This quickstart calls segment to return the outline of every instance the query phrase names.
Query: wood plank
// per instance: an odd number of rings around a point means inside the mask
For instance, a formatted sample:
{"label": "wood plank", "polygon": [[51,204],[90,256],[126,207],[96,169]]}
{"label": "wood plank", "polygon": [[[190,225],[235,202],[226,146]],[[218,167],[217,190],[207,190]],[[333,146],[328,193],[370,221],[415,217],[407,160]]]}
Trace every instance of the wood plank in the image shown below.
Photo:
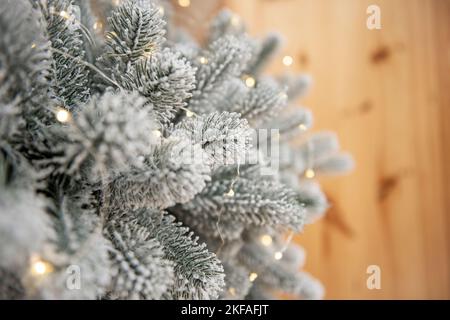
{"label": "wood plank", "polygon": [[[312,108],[316,118],[316,129],[331,129],[338,133],[343,147],[354,154],[357,164],[355,171],[349,176],[323,179],[324,187],[334,204],[327,217],[315,225],[309,226],[297,240],[306,247],[308,254],[307,269],[323,281],[327,288],[327,298],[450,298],[450,178],[450,89],[450,2],[442,0],[378,0],[382,15],[382,29],[371,31],[366,28],[366,8],[374,1],[358,0],[226,0],[227,5],[237,12],[248,22],[250,32],[257,36],[276,29],[287,37],[287,45],[270,69],[275,73],[286,71],[280,60],[283,54],[290,54],[296,59],[292,70],[311,73],[316,83],[312,92],[302,103]],[[366,267],[371,264],[380,265],[382,272],[382,290],[366,289]]]}

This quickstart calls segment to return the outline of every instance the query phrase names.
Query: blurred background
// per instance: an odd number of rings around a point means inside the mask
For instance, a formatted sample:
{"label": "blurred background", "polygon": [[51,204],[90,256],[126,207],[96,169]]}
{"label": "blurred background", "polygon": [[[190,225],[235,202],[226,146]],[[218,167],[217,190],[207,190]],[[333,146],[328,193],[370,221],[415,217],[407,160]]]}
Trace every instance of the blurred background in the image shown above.
{"label": "blurred background", "polygon": [[[277,31],[286,37],[285,46],[271,65],[270,72],[279,73],[287,71],[309,73],[314,79],[313,88],[301,104],[310,108],[315,116],[315,130],[334,130],[339,136],[342,148],[353,154],[356,162],[356,169],[347,176],[323,179],[322,183],[332,205],[325,218],[307,228],[295,240],[306,248],[307,256],[306,269],[325,284],[328,299],[450,299],[450,0],[172,0],[178,11],[180,23],[187,25],[201,39],[209,20],[220,8],[228,7],[242,17],[252,35],[260,37],[270,31]],[[381,8],[381,30],[370,30],[366,27],[367,7],[374,4]],[[381,290],[369,290],[365,284],[369,275],[365,272],[370,264],[381,267]],[[285,56],[292,57],[292,64],[287,66],[282,63]]]}

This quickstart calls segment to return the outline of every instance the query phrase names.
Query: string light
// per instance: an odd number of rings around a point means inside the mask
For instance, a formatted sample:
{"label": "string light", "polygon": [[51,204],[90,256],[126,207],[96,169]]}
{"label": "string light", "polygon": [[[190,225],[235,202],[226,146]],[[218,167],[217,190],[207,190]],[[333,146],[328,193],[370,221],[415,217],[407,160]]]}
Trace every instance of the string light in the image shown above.
{"label": "string light", "polygon": [[252,272],[249,276],[249,278],[250,282],[254,282],[258,276],[258,274],[254,272]]}
{"label": "string light", "polygon": [[287,55],[283,57],[282,61],[285,66],[291,66],[293,63],[293,58],[291,56]]}
{"label": "string light", "polygon": [[255,78],[254,78],[250,76],[245,76],[244,79],[245,83],[247,87],[252,88],[256,85],[256,81]]}
{"label": "string light", "polygon": [[32,49],[36,48],[36,44],[34,42],[31,46]]}
{"label": "string light", "polygon": [[64,123],[68,122],[70,119],[70,114],[66,109],[60,108],[56,113],[56,118],[59,122]]}
{"label": "string light", "polygon": [[208,63],[208,59],[207,58],[202,56],[202,57],[199,58],[199,62],[202,64],[207,64]]}
{"label": "string light", "polygon": [[65,19],[70,19],[70,15],[65,11],[63,10],[59,12],[59,15]]}
{"label": "string light", "polygon": [[101,30],[103,26],[103,24],[99,21],[95,22],[93,25],[93,29],[96,30]]}
{"label": "string light", "polygon": [[288,96],[286,92],[281,92],[280,94],[280,98],[284,100],[288,98]]}
{"label": "string light", "polygon": [[228,290],[231,295],[234,296],[236,295],[236,291],[234,287],[230,287],[229,290]]}
{"label": "string light", "polygon": [[281,252],[277,252],[274,254],[274,258],[277,260],[278,260],[282,259],[283,255],[283,253]]}
{"label": "string light", "polygon": [[191,110],[186,110],[186,115],[189,119],[190,118],[194,116],[194,112],[190,111]]}
{"label": "string light", "polygon": [[305,177],[309,179],[311,179],[315,177],[315,173],[313,169],[310,168],[306,170],[305,173]]}
{"label": "string light", "polygon": [[159,137],[157,138],[161,137],[162,134],[161,131],[157,130],[153,130],[152,132],[154,136]]}
{"label": "string light", "polygon": [[121,1],[122,0],[113,0],[113,5],[115,6],[119,6]]}
{"label": "string light", "polygon": [[306,131],[307,130],[307,126],[304,124],[299,124],[299,126],[298,126],[301,131]]}
{"label": "string light", "polygon": [[165,14],[165,10],[163,6],[159,6],[158,10],[161,16],[163,16]]}
{"label": "string light", "polygon": [[266,235],[261,236],[261,243],[265,246],[270,246],[272,244],[273,240],[271,236],[266,234]]}
{"label": "string light", "polygon": [[152,56],[152,52],[150,51],[144,51],[143,56],[148,59],[149,58]]}
{"label": "string light", "polygon": [[182,7],[189,7],[191,3],[190,4],[190,0],[178,0],[178,4]]}
{"label": "string light", "polygon": [[43,260],[38,257],[33,257],[31,263],[31,274],[34,276],[41,276],[49,273],[53,271],[53,266],[49,263]]}
{"label": "string light", "polygon": [[239,16],[235,15],[233,15],[230,22],[231,22],[231,25],[236,27],[240,25],[240,21],[241,21]]}
{"label": "string light", "polygon": [[225,196],[229,197],[233,197],[235,194],[234,190],[231,188],[230,189],[225,195]]}

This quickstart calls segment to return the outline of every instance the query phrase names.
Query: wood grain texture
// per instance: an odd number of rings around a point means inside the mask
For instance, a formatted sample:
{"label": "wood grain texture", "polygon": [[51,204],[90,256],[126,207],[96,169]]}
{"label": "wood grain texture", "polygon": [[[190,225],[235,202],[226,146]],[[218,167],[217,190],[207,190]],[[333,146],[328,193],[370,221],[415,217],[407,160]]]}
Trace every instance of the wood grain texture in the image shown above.
{"label": "wood grain texture", "polygon": [[[395,299],[416,298],[450,298],[450,34],[450,0],[225,0],[226,4],[247,20],[252,35],[260,35],[276,29],[286,37],[286,46],[270,69],[274,72],[284,71],[281,61],[283,54],[293,55],[295,62],[292,70],[310,73],[314,77],[315,84],[310,94],[302,103],[314,111],[316,122],[315,129],[331,129],[338,133],[343,147],[354,155],[357,165],[353,173],[345,177],[321,179],[333,205],[325,219],[306,228],[304,233],[295,239],[306,248],[308,254],[307,269],[323,281],[327,289],[327,298]],[[382,15],[382,29],[371,31],[366,28],[366,7],[371,4],[380,5]],[[372,264],[380,265],[382,271],[381,290],[368,290],[366,286],[366,267]]]}

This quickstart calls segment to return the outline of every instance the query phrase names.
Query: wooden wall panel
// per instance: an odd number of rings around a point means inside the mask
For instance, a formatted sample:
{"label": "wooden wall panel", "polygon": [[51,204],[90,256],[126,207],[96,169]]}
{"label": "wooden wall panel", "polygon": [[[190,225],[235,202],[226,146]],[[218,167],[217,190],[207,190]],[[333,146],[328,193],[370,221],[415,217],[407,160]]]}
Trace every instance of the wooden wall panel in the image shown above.
{"label": "wooden wall panel", "polygon": [[[322,280],[327,288],[327,298],[358,298],[367,299],[390,298],[450,298],[450,37],[450,1],[442,0],[225,0],[226,5],[238,13],[246,20],[253,35],[261,35],[274,29],[286,36],[286,47],[271,67],[272,72],[284,71],[281,61],[282,54],[291,54],[295,60],[292,70],[310,73],[314,77],[315,84],[310,94],[302,103],[314,111],[316,122],[315,130],[329,129],[338,132],[343,148],[355,155],[356,169],[348,176],[322,179],[333,206],[325,219],[309,227],[295,240],[306,247],[308,255],[307,270]],[[366,28],[366,7],[371,4],[380,5],[382,15],[382,29],[371,31]],[[367,290],[366,285],[366,267],[372,264],[380,265],[382,273],[381,290]]]}

